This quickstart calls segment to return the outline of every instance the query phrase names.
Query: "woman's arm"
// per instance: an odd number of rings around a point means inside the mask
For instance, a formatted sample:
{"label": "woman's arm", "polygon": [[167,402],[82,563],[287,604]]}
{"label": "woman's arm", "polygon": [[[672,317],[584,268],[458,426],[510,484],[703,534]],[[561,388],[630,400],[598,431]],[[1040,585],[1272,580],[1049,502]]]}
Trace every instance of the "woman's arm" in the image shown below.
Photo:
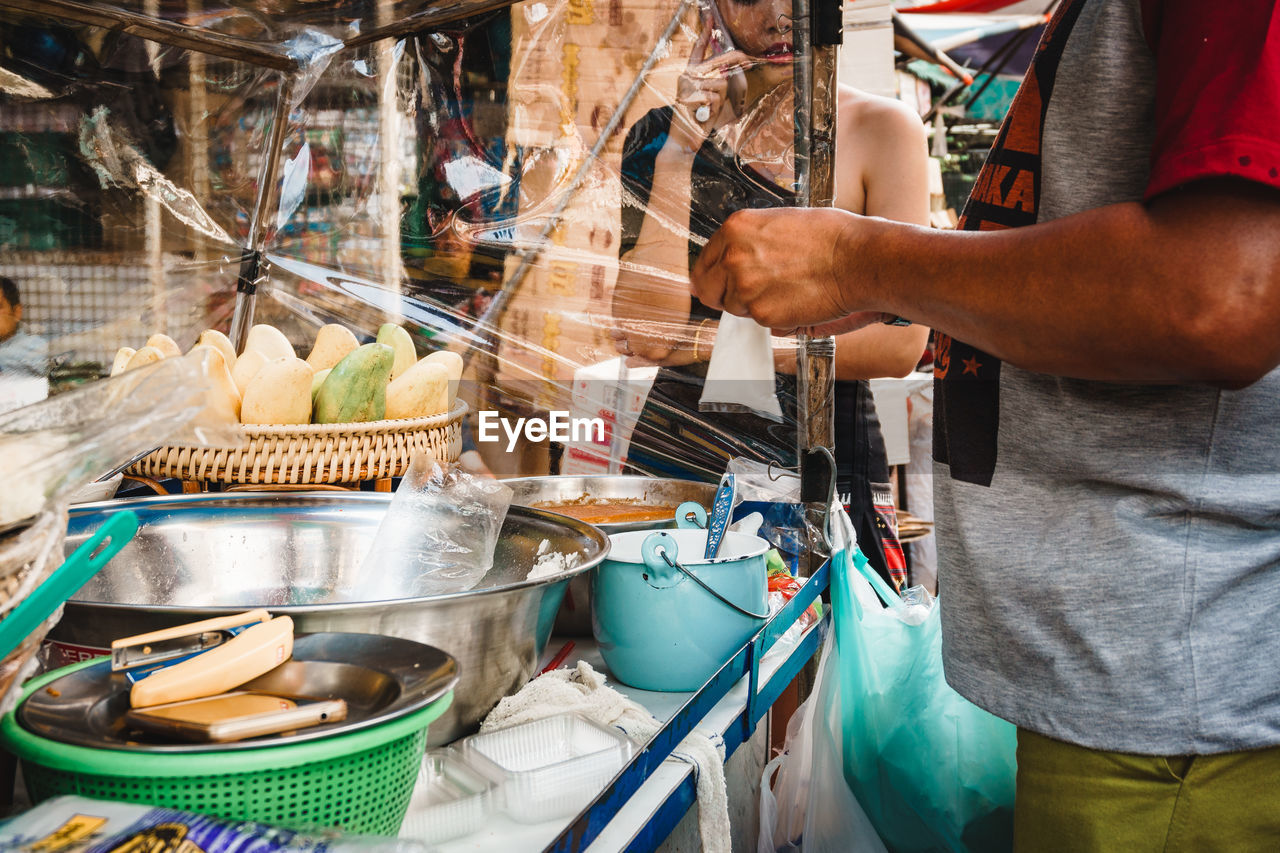
{"label": "woman's arm", "polygon": [[615,338],[620,352],[654,362],[685,365],[710,352],[710,342],[694,338],[698,328],[689,324],[691,301],[688,282],[689,266],[688,243],[692,197],[691,176],[694,159],[710,131],[729,115],[727,69],[746,62],[745,54],[734,50],[706,59],[712,31],[704,31],[693,48],[688,68],[681,74],[667,138],[655,158],[648,202],[634,247],[620,256],[620,266],[611,308],[616,322]]}
{"label": "woman's arm", "polygon": [[[839,93],[840,112],[836,143],[836,187],[835,208],[917,225],[929,224],[928,150],[925,130],[919,118],[903,104],[842,88]],[[835,375],[841,380],[905,376],[915,368],[927,343],[929,328],[918,325],[902,327],[877,324],[836,336]],[[778,348],[774,361],[779,372],[795,373],[795,347]]]}
{"label": "woman's arm", "polygon": [[666,360],[682,344],[688,324],[691,301],[687,280],[689,268],[688,237],[690,214],[691,174],[694,152],[685,150],[673,133],[655,158],[651,193],[634,248],[622,255],[611,308],[617,324],[620,351],[656,362]]}

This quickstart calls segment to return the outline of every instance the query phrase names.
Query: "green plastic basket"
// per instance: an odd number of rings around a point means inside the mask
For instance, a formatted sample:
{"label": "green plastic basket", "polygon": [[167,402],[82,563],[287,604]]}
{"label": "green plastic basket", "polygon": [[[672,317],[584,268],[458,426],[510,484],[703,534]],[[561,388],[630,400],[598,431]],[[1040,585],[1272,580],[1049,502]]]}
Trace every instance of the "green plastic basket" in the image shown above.
{"label": "green plastic basket", "polygon": [[[452,691],[423,709],[371,728],[297,744],[209,753],[156,754],[84,747],[53,741],[22,729],[12,711],[0,719],[0,742],[22,761],[23,777],[33,803],[64,794],[148,804],[236,820],[249,820],[291,829],[338,828],[351,833],[396,836],[405,815],[425,751],[427,727],[451,705]],[[22,698],[68,672],[99,662],[100,658],[60,669],[34,680],[25,688]]]}

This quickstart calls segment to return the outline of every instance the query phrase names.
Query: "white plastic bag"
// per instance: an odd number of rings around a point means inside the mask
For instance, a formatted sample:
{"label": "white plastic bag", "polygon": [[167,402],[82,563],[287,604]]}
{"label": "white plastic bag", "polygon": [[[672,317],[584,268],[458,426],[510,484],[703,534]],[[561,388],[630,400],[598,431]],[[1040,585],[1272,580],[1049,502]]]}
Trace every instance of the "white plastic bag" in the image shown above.
{"label": "white plastic bag", "polygon": [[[766,765],[761,782],[760,824],[757,853],[885,853],[884,846],[844,779],[840,758],[843,753],[838,683],[839,661],[834,641],[824,642],[816,685],[810,697],[798,708],[788,726],[784,752]],[[829,633],[830,615],[823,624],[824,633]]]}
{"label": "white plastic bag", "polygon": [[783,421],[782,413],[775,389],[775,375],[770,332],[751,319],[725,313],[721,317],[699,405],[700,412],[750,412],[777,422]]}

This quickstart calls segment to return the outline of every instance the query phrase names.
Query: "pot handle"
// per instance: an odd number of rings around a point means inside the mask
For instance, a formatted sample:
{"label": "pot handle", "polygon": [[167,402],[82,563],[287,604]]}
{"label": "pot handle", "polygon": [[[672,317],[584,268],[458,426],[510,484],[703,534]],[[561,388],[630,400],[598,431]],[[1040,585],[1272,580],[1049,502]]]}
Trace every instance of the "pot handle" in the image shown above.
{"label": "pot handle", "polygon": [[687,501],[680,504],[675,513],[676,526],[680,529],[707,529],[708,511],[700,504],[695,501]]}
{"label": "pot handle", "polygon": [[644,538],[641,547],[641,559],[647,571],[646,580],[654,589],[664,589],[672,587],[683,581],[679,574],[672,569],[670,561],[664,560],[663,554],[678,554],[678,547],[674,538],[664,532],[655,532]]}
{"label": "pot handle", "polygon": [[670,569],[676,570],[692,580],[703,589],[722,603],[742,615],[755,620],[767,620],[770,614],[766,611],[763,615],[745,609],[729,600],[698,577],[696,573],[681,564],[678,559],[678,549],[675,539],[666,533],[659,532],[646,537],[641,548],[642,558],[647,567],[656,574],[666,573]]}

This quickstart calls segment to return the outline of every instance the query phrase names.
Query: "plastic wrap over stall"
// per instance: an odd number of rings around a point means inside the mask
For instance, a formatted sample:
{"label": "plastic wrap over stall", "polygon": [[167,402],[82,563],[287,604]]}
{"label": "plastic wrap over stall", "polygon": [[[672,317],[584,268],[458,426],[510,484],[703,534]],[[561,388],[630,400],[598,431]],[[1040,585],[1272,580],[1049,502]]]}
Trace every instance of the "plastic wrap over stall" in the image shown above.
{"label": "plastic wrap over stall", "polygon": [[[462,439],[496,475],[635,471],[715,480],[733,455],[794,465],[797,445],[794,341],[708,309],[689,296],[689,267],[711,234],[733,210],[798,203],[791,5],[773,0],[594,0],[285,2],[0,0],[0,275],[5,277],[0,369],[8,405],[19,405],[127,367],[155,332],[188,351],[208,328],[227,334],[241,356],[256,324],[274,325],[316,372],[316,334],[327,324],[345,325],[357,343],[394,343],[384,323],[406,330],[416,358],[451,349],[466,363],[459,395],[470,405]],[[244,365],[234,378],[242,395],[253,373]]]}

